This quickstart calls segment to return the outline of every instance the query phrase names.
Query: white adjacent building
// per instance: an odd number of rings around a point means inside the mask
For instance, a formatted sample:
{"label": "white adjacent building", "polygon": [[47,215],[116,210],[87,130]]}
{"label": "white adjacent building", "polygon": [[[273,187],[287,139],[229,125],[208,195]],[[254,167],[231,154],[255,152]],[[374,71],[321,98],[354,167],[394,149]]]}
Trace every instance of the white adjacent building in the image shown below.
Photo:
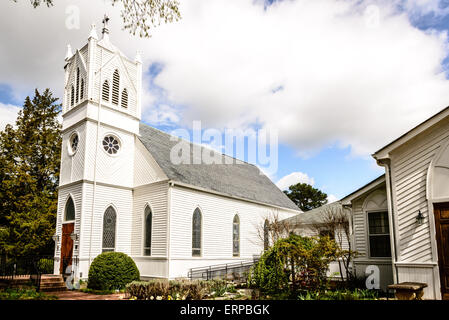
{"label": "white adjacent building", "polygon": [[[285,218],[300,213],[299,209],[255,166],[233,159],[233,164],[173,164],[169,154],[178,141],[168,134],[141,123],[142,62],[138,56],[132,61],[110,42],[107,27],[103,28],[102,39],[98,41],[94,25],[86,45],[72,54],[69,46],[65,62],[65,88],[63,102],[63,138],[55,245],[55,273],[60,274],[70,269],[75,278],[87,278],[90,264],[97,255],[105,251],[119,251],[130,255],[137,264],[142,278],[167,278],[186,277],[190,268],[248,260],[262,253],[264,244],[257,234],[266,217],[275,214]],[[231,159],[220,154],[221,159]]]}
{"label": "white adjacent building", "polygon": [[[359,253],[353,262],[354,271],[360,277],[379,271],[380,288],[386,291],[388,284],[407,282],[420,282],[428,285],[424,290],[424,298],[433,299],[449,299],[449,106],[437,114],[417,126],[373,154],[378,164],[384,167],[386,173],[340,200],[340,204],[350,210],[352,235],[350,240],[353,249]],[[307,221],[308,213],[303,213],[289,221]]]}

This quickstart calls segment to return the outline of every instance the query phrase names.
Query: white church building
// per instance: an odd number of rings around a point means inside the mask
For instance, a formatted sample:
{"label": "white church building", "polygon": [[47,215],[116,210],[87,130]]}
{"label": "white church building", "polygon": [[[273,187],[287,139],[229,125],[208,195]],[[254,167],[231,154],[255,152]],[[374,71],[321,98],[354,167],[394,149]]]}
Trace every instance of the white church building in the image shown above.
{"label": "white church building", "polygon": [[[62,116],[62,149],[55,242],[55,275],[70,271],[76,279],[87,279],[90,264],[96,256],[105,251],[125,252],[136,262],[142,278],[168,278],[187,277],[190,268],[249,260],[263,252],[264,241],[260,239],[258,229],[269,215],[276,214],[284,219],[301,212],[256,166],[233,159],[233,164],[173,164],[170,158],[171,149],[179,142],[168,134],[142,123],[141,112],[142,63],[138,54],[134,60],[128,59],[118,48],[111,44],[106,23],[100,41],[93,26],[87,43],[73,54],[69,46],[65,62],[65,81]],[[224,159],[229,157],[219,154]]]}

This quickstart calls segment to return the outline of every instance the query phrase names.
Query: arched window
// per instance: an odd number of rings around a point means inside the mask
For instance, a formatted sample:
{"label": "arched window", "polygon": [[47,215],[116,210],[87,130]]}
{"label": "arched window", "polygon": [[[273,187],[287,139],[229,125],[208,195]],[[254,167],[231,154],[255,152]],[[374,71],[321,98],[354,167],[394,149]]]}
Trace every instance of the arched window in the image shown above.
{"label": "arched window", "polygon": [[269,223],[267,219],[266,219],[264,223],[264,227],[263,231],[264,235],[264,250],[267,250],[269,246]]}
{"label": "arched window", "polygon": [[71,92],[70,105],[73,106],[74,104],[74,100],[75,94],[74,87],[72,84],[71,88]]}
{"label": "arched window", "polygon": [[109,92],[110,88],[109,87],[109,83],[107,79],[106,81],[104,81],[102,88],[102,99],[105,101],[109,101]]}
{"label": "arched window", "polygon": [[145,208],[145,213],[144,211],[145,217],[145,222],[144,229],[145,227],[144,238],[144,255],[146,256],[150,256],[151,254],[151,248],[152,228],[152,212],[148,204]]}
{"label": "arched window", "polygon": [[128,104],[128,96],[127,89],[123,89],[122,94],[121,101],[121,105],[123,108],[127,108]]}
{"label": "arched window", "polygon": [[79,68],[77,68],[76,75],[76,103],[78,103],[79,99],[79,92],[80,82],[79,84],[80,76],[80,72]]}
{"label": "arched window", "polygon": [[202,217],[199,208],[196,208],[193,214],[192,221],[192,256],[201,256],[201,237]]}
{"label": "arched window", "polygon": [[119,90],[120,78],[118,70],[115,70],[113,74],[112,93],[112,103],[116,105],[118,105],[119,101]]}
{"label": "arched window", "polygon": [[102,241],[103,252],[110,251],[114,251],[115,249],[115,244],[116,222],[116,213],[115,209],[111,206],[106,209],[106,210],[104,214],[103,225],[103,243]]}
{"label": "arched window", "polygon": [[71,197],[69,197],[66,203],[65,209],[64,220],[67,221],[71,221],[75,220],[75,208],[74,203]]}
{"label": "arched window", "polygon": [[81,79],[80,95],[80,100],[83,100],[84,98],[84,79]]}
{"label": "arched window", "polygon": [[240,252],[240,223],[238,215],[235,215],[233,221],[233,256],[239,256]]}

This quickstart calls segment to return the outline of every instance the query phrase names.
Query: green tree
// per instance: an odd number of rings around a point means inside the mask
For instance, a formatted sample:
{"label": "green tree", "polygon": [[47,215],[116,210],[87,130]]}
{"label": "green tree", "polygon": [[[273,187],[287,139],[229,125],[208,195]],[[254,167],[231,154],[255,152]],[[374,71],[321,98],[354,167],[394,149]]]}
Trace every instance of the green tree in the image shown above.
{"label": "green tree", "polygon": [[327,273],[330,263],[339,257],[340,251],[336,242],[327,236],[323,237],[304,237],[294,234],[290,234],[288,238],[279,239],[269,250],[265,251],[257,263],[252,267],[248,278],[250,284],[260,289],[263,293],[274,294],[289,292],[294,293],[298,290],[321,290],[325,288],[327,280]]}
{"label": "green tree", "polygon": [[53,97],[48,88],[42,94],[36,89],[34,99],[26,98],[22,109],[18,115],[15,128],[8,124],[0,134],[0,246],[5,254],[18,256],[29,254],[49,253],[53,245],[52,238],[55,228],[57,205],[57,188],[59,180],[59,173],[61,149],[61,128],[57,118],[62,106],[56,103],[57,99]]}
{"label": "green tree", "polygon": [[298,184],[290,186],[288,191],[283,191],[302,211],[308,211],[321,206],[328,202],[327,198],[327,194],[317,189],[306,183],[298,183]]}
{"label": "green tree", "polygon": [[[128,29],[131,34],[135,35],[136,33],[141,37],[150,37],[150,29],[161,24],[161,22],[168,23],[181,19],[181,15],[179,11],[179,2],[176,0],[111,0],[113,6],[119,3],[122,5],[121,14],[122,20],[123,18],[124,29]],[[30,0],[31,4],[36,8],[42,4],[44,4],[50,7],[54,5],[55,0]],[[19,0],[11,0],[16,2]]]}

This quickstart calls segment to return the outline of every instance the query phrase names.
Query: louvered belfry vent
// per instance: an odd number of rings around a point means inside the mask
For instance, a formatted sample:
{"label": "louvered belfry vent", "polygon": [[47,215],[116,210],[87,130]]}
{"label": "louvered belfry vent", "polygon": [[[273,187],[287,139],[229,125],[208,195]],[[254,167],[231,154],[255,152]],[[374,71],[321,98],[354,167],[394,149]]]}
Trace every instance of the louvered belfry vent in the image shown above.
{"label": "louvered belfry vent", "polygon": [[113,75],[112,94],[112,103],[116,105],[118,105],[119,101],[119,88],[120,78],[118,70],[115,70]]}
{"label": "louvered belfry vent", "polygon": [[74,100],[75,92],[73,84],[71,87],[71,92],[70,105],[73,106],[74,104]]}
{"label": "louvered belfry vent", "polygon": [[103,83],[102,90],[102,100],[107,101],[109,101],[109,83],[107,80]]}
{"label": "louvered belfry vent", "polygon": [[79,94],[80,82],[79,84],[80,76],[80,72],[79,68],[77,68],[76,75],[76,103],[78,103],[79,99]]}
{"label": "louvered belfry vent", "polygon": [[123,108],[127,108],[128,106],[128,94],[126,89],[125,88],[122,92],[121,105]]}
{"label": "louvered belfry vent", "polygon": [[80,86],[81,84],[80,91],[80,100],[83,100],[84,98],[84,79],[81,79],[81,83]]}

